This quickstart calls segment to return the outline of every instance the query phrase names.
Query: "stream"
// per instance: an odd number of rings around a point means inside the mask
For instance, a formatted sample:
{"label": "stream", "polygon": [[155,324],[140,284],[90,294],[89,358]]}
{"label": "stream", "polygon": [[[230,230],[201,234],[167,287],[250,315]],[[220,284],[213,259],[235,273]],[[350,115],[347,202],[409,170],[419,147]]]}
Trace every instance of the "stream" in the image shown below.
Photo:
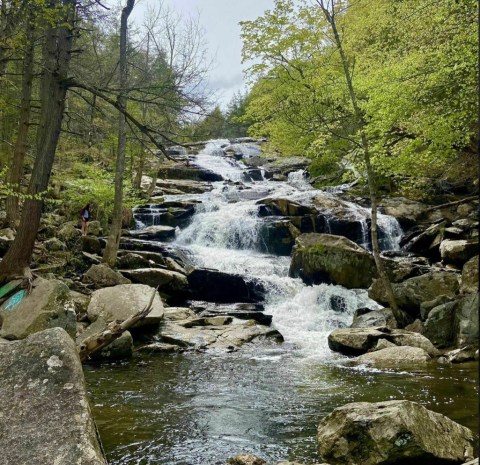
{"label": "stream", "polygon": [[[246,278],[261,280],[266,290],[265,313],[273,316],[273,325],[286,339],[281,345],[270,342],[245,346],[237,352],[186,353],[181,355],[159,355],[117,363],[86,367],[86,375],[93,411],[110,464],[135,464],[204,465],[223,464],[226,459],[243,451],[252,453],[268,460],[295,460],[310,463],[318,460],[316,449],[316,428],[320,419],[335,408],[348,402],[399,399],[414,400],[477,431],[477,364],[450,366],[436,364],[406,371],[345,366],[345,358],[328,350],[327,336],[333,329],[350,325],[356,308],[379,306],[362,290],[348,290],[343,287],[325,284],[306,286],[301,280],[288,277],[290,257],[270,255],[262,231],[265,219],[258,215],[258,200],[267,197],[283,197],[307,203],[320,191],[313,190],[301,171],[291,173],[284,182],[266,180],[246,181],[244,163],[224,156],[221,146],[228,144],[228,139],[210,142],[194,161],[196,165],[222,175],[226,181],[214,182],[212,191],[202,194],[168,195],[165,200],[197,199],[201,201],[190,224],[177,232],[173,245],[182,247],[196,265],[242,275]],[[394,217],[379,215],[383,250],[398,250],[402,231]],[[351,214],[361,225],[358,243],[368,249],[368,209],[347,202]],[[241,144],[244,158],[258,154],[255,146]],[[341,188],[324,193],[334,199]]]}

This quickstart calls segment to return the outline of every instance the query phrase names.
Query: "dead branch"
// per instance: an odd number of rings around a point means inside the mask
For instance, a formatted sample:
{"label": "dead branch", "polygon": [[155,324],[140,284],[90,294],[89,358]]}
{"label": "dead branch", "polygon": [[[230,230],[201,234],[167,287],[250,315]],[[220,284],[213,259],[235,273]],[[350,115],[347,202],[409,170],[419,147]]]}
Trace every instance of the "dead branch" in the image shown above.
{"label": "dead branch", "polygon": [[158,289],[158,286],[154,291],[147,306],[143,309],[134,314],[121,323],[114,321],[109,323],[102,332],[93,335],[82,342],[82,344],[77,346],[77,348],[81,362],[85,362],[95,353],[101,350],[118,338],[127,330],[139,321],[143,319],[151,312],[154,299]]}

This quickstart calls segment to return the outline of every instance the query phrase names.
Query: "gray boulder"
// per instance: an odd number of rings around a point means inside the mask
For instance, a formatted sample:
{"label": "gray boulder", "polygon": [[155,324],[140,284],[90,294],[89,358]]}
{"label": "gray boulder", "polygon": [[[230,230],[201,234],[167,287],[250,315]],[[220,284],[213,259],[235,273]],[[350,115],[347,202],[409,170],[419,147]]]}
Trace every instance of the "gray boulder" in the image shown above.
{"label": "gray boulder", "polygon": [[49,464],[106,465],[99,442],[95,424],[89,407],[84,377],[74,341],[61,328],[54,328],[30,336],[24,340],[0,345],[0,392],[2,400],[0,407],[0,435],[2,446],[2,463],[10,465],[41,464]]}
{"label": "gray boulder", "polygon": [[[444,271],[433,271],[428,273],[408,279],[400,283],[393,283],[392,285],[398,306],[412,316],[417,317],[420,311],[420,305],[424,302],[430,301],[441,295],[445,295],[451,299],[459,292],[459,276],[457,273]],[[382,280],[376,279],[368,291],[369,297],[374,300],[387,306],[388,302],[386,292]]]}
{"label": "gray boulder", "polygon": [[150,240],[163,240],[175,237],[175,228],[170,226],[155,225],[143,229],[130,231],[129,235],[133,237],[137,237],[141,239]]}
{"label": "gray boulder", "polygon": [[361,355],[369,351],[379,347],[377,345],[379,341],[383,339],[397,346],[408,346],[420,348],[426,351],[430,356],[434,356],[438,355],[438,351],[428,339],[421,334],[404,330],[396,329],[391,329],[385,328],[343,328],[335,330],[328,336],[328,344],[331,350],[347,355]]}
{"label": "gray boulder", "polygon": [[102,234],[103,230],[103,229],[100,222],[96,220],[89,222],[88,233],[88,234],[96,236],[100,236]]}
{"label": "gray boulder", "polygon": [[400,223],[410,225],[416,222],[421,215],[423,211],[429,207],[429,205],[414,201],[401,197],[386,197],[378,204],[385,214],[394,216]]}
{"label": "gray boulder", "polygon": [[446,353],[441,357],[437,360],[441,363],[462,363],[471,361],[476,360],[476,353],[478,350],[478,346],[466,346],[461,348],[450,351]]}
{"label": "gray boulder", "polygon": [[355,364],[360,364],[373,365],[376,367],[385,367],[401,365],[423,364],[431,360],[431,358],[426,351],[418,347],[402,346],[395,346],[380,349],[361,355],[355,359]]}
{"label": "gray boulder", "polygon": [[[107,322],[115,321],[123,321],[142,309],[147,306],[155,289],[147,285],[139,284],[125,284],[98,290],[93,293],[87,309],[88,316],[91,321],[101,318]],[[153,301],[153,307],[150,313],[142,320],[136,323],[136,327],[149,326],[158,326],[164,315],[163,303],[157,291]]]}
{"label": "gray boulder", "polygon": [[129,284],[132,282],[121,274],[113,270],[106,265],[102,264],[97,265],[92,265],[83,276],[83,282],[87,284],[92,284],[94,288],[99,289],[101,288],[115,286],[121,284]]}
{"label": "gray boulder", "polygon": [[478,255],[466,262],[462,270],[462,278],[461,291],[465,293],[471,293],[478,292],[479,288],[479,259]]}
{"label": "gray boulder", "polygon": [[322,420],[318,428],[318,438],[320,457],[333,465],[422,464],[459,464],[473,457],[474,436],[471,430],[462,426],[442,415],[429,410],[417,403],[404,400],[395,400],[386,402],[370,403],[366,402],[352,403],[335,409],[332,413]]}
{"label": "gray boulder", "polygon": [[477,255],[478,257],[478,240],[450,240],[446,239],[441,242],[440,247],[440,252],[442,259],[445,264],[452,264],[458,266],[463,266],[468,260]]}
{"label": "gray boulder", "polygon": [[434,307],[429,313],[428,318],[425,323],[425,330],[424,335],[434,343],[436,347],[443,348],[451,346],[453,344],[455,336],[454,325],[455,311],[457,303],[454,301]]}
{"label": "gray boulder", "polygon": [[325,282],[341,285],[348,288],[368,288],[377,274],[373,256],[355,243],[344,237],[325,234],[310,233],[301,235],[297,238],[293,251],[292,260],[289,272],[290,276],[302,278],[308,284]]}
{"label": "gray boulder", "polygon": [[12,306],[11,301],[6,301],[0,308],[0,321],[4,319],[0,334],[5,339],[23,339],[31,334],[51,328],[58,327],[63,328],[74,339],[76,328],[76,320],[75,307],[71,299],[68,287],[62,282],[58,280],[49,280],[38,278],[34,281],[32,292],[21,300],[18,304]]}
{"label": "gray boulder", "polygon": [[76,228],[76,224],[73,222],[68,222],[63,224],[60,228],[57,233],[57,237],[64,242],[68,244],[71,244],[77,240],[82,235],[80,230]]}
{"label": "gray boulder", "polygon": [[100,242],[98,238],[94,236],[86,235],[88,236],[82,236],[82,251],[85,252],[92,254],[101,255],[102,251],[101,243]]}
{"label": "gray boulder", "polygon": [[139,268],[141,269],[129,270],[122,270],[122,273],[133,282],[147,285],[155,288],[158,286],[161,292],[170,293],[174,293],[185,290],[188,286],[188,282],[186,276],[180,273],[162,268]]}
{"label": "gray boulder", "polygon": [[353,321],[350,327],[353,328],[384,327],[388,327],[392,329],[397,328],[397,323],[392,311],[390,308],[376,310],[366,309],[361,309],[357,309],[354,314]]}

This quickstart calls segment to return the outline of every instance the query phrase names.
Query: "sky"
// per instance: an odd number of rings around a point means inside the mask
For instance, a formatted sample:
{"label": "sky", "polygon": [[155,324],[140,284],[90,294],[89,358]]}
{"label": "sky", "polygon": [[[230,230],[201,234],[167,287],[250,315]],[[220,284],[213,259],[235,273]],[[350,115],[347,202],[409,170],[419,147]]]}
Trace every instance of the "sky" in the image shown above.
{"label": "sky", "polygon": [[[173,9],[187,16],[191,15],[195,16],[200,15],[200,22],[205,31],[205,37],[210,55],[215,61],[210,72],[209,82],[210,88],[216,90],[218,99],[222,107],[226,106],[236,92],[245,90],[245,81],[243,71],[247,66],[241,64],[241,51],[242,45],[239,22],[245,20],[252,20],[263,14],[265,10],[273,8],[274,0],[163,0],[166,5],[170,5]],[[161,0],[139,0],[132,14],[134,22],[140,22],[149,4],[153,6]]]}

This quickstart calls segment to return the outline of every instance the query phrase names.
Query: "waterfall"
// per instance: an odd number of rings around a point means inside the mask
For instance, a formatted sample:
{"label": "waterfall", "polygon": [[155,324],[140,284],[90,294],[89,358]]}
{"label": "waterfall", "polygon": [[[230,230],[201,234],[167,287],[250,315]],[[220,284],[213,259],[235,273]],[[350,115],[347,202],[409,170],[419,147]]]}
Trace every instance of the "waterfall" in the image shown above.
{"label": "waterfall", "polygon": [[[287,276],[291,257],[279,257],[258,252],[259,232],[262,225],[262,218],[258,217],[257,193],[267,193],[271,197],[281,196],[307,202],[320,192],[311,187],[306,178],[306,172],[302,170],[290,173],[286,182],[254,181],[242,187],[239,182],[243,177],[244,166],[239,162],[225,155],[224,148],[228,140],[221,139],[209,142],[197,156],[194,163],[198,166],[220,174],[228,181],[214,183],[214,189],[210,192],[200,195],[202,202],[197,208],[191,223],[177,234],[176,242],[189,250],[193,259],[198,266],[217,269],[221,271],[243,275],[247,279],[257,279],[263,281],[266,291],[265,312],[273,316],[273,323],[284,336],[286,341],[308,356],[326,358],[334,356],[327,347],[327,336],[333,329],[350,325],[356,308],[364,307],[379,308],[377,304],[369,298],[365,290],[349,290],[339,286],[323,284],[314,286],[307,286],[299,279],[294,279]],[[379,214],[379,225],[386,237],[385,246],[396,248],[401,230],[394,218]],[[368,248],[368,221],[370,217],[369,210],[349,202],[345,202],[351,214],[361,223],[364,234],[363,245]],[[245,193],[251,193],[251,199]]]}

